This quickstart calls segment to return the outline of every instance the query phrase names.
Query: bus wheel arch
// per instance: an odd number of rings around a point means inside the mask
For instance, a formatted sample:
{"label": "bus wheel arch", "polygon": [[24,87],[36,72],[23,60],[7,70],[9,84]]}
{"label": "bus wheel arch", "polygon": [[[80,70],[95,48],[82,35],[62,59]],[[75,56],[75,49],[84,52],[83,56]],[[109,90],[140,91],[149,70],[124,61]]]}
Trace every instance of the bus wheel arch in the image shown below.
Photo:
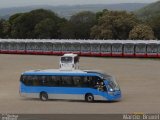
{"label": "bus wheel arch", "polygon": [[40,95],[40,100],[45,101],[49,100],[48,99],[48,95],[47,92],[44,91],[40,92],[40,93],[39,97]]}
{"label": "bus wheel arch", "polygon": [[92,93],[86,93],[85,96],[85,101],[88,102],[93,102],[94,101],[94,97]]}

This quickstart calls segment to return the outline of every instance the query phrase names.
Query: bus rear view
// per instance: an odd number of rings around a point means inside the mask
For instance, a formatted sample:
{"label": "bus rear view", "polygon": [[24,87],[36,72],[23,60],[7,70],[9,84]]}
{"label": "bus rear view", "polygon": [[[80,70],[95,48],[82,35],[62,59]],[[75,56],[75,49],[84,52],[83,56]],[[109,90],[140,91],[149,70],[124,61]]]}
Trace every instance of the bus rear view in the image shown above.
{"label": "bus rear view", "polygon": [[64,54],[60,59],[60,70],[74,70],[79,69],[79,56],[77,54],[73,54],[71,53],[69,54]]}

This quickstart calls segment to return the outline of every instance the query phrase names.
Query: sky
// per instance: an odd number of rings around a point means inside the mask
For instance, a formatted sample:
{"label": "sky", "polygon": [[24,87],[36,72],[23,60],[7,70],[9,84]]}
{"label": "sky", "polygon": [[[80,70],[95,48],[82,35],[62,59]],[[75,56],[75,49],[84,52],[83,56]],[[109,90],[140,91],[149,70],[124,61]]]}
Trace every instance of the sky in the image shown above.
{"label": "sky", "polygon": [[159,0],[0,0],[0,8],[5,8],[9,7],[22,6],[37,5],[52,5],[56,6],[61,5],[74,5],[89,4],[108,4],[123,3],[149,3],[154,2]]}

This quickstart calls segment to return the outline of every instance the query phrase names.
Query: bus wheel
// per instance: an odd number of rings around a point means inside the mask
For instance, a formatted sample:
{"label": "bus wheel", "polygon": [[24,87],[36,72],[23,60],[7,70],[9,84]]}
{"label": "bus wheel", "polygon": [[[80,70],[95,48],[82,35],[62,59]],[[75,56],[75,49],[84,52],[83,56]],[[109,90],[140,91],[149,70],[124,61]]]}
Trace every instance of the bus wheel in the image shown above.
{"label": "bus wheel", "polygon": [[48,99],[48,94],[45,92],[41,92],[40,95],[40,99],[43,101],[47,101]]}
{"label": "bus wheel", "polygon": [[85,99],[85,101],[89,102],[93,102],[94,100],[94,96],[91,94],[86,94]]}

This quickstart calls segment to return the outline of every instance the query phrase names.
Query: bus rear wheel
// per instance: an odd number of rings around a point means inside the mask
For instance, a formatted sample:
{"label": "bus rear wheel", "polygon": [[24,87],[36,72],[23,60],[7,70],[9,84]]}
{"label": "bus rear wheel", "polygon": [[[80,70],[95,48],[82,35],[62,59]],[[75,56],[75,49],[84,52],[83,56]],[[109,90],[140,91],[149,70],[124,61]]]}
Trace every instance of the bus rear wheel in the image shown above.
{"label": "bus rear wheel", "polygon": [[91,94],[86,94],[85,99],[86,102],[93,102],[94,100],[94,96]]}
{"label": "bus rear wheel", "polygon": [[41,92],[40,95],[40,99],[43,101],[47,101],[48,99],[48,94],[45,92]]}

